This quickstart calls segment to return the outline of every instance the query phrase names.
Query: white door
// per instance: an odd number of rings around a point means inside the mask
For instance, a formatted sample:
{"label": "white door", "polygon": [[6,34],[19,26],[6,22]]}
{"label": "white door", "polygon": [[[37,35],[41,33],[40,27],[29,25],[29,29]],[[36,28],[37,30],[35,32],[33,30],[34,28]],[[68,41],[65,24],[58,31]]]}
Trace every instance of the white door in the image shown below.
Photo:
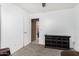
{"label": "white door", "polygon": [[29,18],[25,18],[27,19],[24,19],[24,23],[22,24],[24,24],[23,28],[24,26],[24,31],[23,32],[24,36],[23,41],[23,45],[25,46],[31,42],[31,22]]}

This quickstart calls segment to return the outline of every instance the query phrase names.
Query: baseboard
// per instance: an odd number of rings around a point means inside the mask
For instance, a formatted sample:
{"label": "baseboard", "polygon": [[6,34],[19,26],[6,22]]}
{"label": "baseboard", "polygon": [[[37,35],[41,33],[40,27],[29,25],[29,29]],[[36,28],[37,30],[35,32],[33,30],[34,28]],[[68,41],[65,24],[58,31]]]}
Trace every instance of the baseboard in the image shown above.
{"label": "baseboard", "polygon": [[74,51],[75,51],[79,52],[79,49],[75,49],[74,47]]}
{"label": "baseboard", "polygon": [[12,54],[24,47],[31,43],[30,41],[26,44],[24,44],[24,46],[19,47],[13,51],[11,51],[11,55]]}
{"label": "baseboard", "polygon": [[24,44],[24,46],[26,46],[32,42],[30,40],[28,43]]}

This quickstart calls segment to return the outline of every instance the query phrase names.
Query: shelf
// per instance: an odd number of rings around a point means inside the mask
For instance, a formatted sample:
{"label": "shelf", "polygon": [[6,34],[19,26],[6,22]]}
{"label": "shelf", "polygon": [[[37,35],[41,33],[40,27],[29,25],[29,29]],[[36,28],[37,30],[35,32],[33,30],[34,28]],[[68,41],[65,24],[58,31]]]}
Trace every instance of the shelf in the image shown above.
{"label": "shelf", "polygon": [[52,47],[61,48],[69,48],[69,40],[70,36],[57,36],[53,35],[55,36],[51,35],[46,35],[45,38],[45,47],[50,47],[54,48]]}

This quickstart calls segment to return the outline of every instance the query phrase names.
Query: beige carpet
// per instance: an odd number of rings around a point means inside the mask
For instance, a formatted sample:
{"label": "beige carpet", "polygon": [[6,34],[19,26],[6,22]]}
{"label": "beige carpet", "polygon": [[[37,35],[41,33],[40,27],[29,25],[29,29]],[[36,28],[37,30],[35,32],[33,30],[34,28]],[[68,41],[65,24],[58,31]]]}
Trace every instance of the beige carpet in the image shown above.
{"label": "beige carpet", "polygon": [[13,54],[11,55],[16,56],[60,56],[61,55],[61,51],[63,50],[52,49],[50,48],[46,48],[42,45],[32,43],[23,48],[19,50]]}

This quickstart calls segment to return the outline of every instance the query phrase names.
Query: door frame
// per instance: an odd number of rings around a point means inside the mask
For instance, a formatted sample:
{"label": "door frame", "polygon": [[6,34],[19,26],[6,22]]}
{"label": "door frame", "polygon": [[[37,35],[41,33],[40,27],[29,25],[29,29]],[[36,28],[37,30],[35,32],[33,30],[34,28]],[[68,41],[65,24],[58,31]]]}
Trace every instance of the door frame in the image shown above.
{"label": "door frame", "polygon": [[32,18],[31,21],[31,43],[32,41],[32,21],[34,20],[39,21],[39,18]]}

